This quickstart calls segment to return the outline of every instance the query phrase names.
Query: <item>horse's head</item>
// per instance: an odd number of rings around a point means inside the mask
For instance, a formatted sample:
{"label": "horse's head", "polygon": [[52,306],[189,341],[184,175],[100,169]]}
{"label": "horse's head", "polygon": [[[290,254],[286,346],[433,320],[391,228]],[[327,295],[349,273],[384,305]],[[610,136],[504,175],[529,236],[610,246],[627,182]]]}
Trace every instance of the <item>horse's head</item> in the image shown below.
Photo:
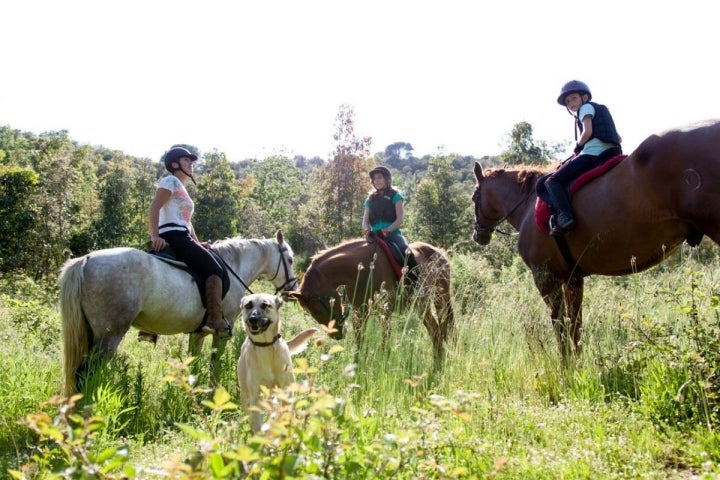
{"label": "horse's head", "polygon": [[542,175],[542,171],[532,168],[526,168],[515,170],[496,169],[484,174],[481,165],[476,161],[474,171],[477,183],[472,199],[474,204],[475,222],[473,240],[482,245],[487,245],[490,241],[494,230],[506,235],[510,234],[496,228],[500,223],[506,220],[516,228],[528,212],[527,208],[520,208],[528,205],[528,200],[532,198],[535,193],[535,185],[538,179]]}
{"label": "horse's head", "polygon": [[278,230],[276,236],[276,248],[272,252],[272,256],[269,265],[273,270],[266,273],[268,279],[276,288],[275,292],[276,296],[280,292],[287,292],[296,289],[298,286],[293,268],[294,256],[293,252],[289,244],[285,243],[281,230]]}
{"label": "horse's head", "polygon": [[319,274],[311,264],[304,276],[298,291],[287,292],[287,301],[296,301],[320,324],[326,326],[328,335],[335,340],[344,338],[347,328],[345,324],[347,317],[347,313],[343,306],[342,300],[337,290],[327,290],[327,282],[319,282]]}
{"label": "horse's head", "polygon": [[472,196],[472,200],[474,204],[475,220],[473,235],[472,237],[474,241],[481,245],[485,245],[489,244],[496,226],[501,218],[489,217],[483,209],[483,203],[489,203],[487,199],[483,202],[483,191],[482,187],[485,177],[483,173],[481,165],[477,162],[475,162],[474,172],[477,182],[475,189]]}

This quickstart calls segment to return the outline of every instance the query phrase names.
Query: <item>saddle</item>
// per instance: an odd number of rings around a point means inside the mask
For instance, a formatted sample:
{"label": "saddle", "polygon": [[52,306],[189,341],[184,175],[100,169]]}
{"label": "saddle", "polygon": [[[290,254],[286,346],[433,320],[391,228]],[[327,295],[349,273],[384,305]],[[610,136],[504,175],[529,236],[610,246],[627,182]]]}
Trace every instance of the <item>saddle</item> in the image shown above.
{"label": "saddle", "polygon": [[[373,233],[372,236],[374,240],[380,247],[386,255],[395,273],[398,280],[399,280],[404,276],[402,271],[405,260],[405,252],[402,252],[396,244],[389,242]],[[413,275],[409,274],[405,276],[406,280],[406,283],[411,284],[414,280],[418,280],[416,274]]]}
{"label": "saddle", "polygon": [[[602,164],[580,175],[570,186],[569,191],[571,196],[583,186],[592,180],[603,175],[624,160],[628,155],[618,155],[609,159]],[[535,211],[535,220],[539,230],[547,234],[550,231],[549,224],[550,217],[552,213],[549,204],[549,195],[546,190],[539,194],[536,200]],[[547,174],[544,178],[552,174]]]}
{"label": "saddle", "polygon": [[[153,248],[148,246],[147,253],[177,268],[185,271],[190,274],[193,280],[196,284],[202,301],[203,307],[207,308],[205,289],[205,283],[200,275],[189,267],[184,261],[178,259],[171,247],[168,246],[159,252],[152,249]],[[212,249],[207,249],[211,254],[216,259],[223,269],[222,277],[222,298],[225,298],[230,286],[230,279],[227,266],[222,258]]]}

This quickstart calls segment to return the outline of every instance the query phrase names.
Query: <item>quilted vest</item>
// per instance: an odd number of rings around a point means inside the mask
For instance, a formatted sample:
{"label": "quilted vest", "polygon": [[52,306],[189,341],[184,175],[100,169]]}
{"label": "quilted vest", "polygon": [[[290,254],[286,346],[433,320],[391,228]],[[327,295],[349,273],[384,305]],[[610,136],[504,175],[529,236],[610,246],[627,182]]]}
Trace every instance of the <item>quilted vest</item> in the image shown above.
{"label": "quilted vest", "polygon": [[369,197],[369,221],[372,226],[380,222],[386,222],[393,223],[396,219],[396,213],[395,206],[392,201],[393,198],[397,192],[394,189],[390,188],[384,191],[382,195],[373,195]]}
{"label": "quilted vest", "polygon": [[[620,137],[617,131],[612,117],[607,107],[603,105],[592,102],[588,102],[595,108],[595,114],[592,118],[592,126],[593,136],[590,138],[596,138],[606,143],[620,145]],[[578,118],[576,122],[579,130],[582,134],[583,128],[581,121]]]}

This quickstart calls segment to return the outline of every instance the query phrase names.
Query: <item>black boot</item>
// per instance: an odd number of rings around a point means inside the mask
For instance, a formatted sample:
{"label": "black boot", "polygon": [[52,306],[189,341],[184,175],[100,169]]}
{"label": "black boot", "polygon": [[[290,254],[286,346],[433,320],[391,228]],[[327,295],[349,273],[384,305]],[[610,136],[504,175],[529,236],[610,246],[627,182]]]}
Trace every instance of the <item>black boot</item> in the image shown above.
{"label": "black boot", "polygon": [[551,198],[553,209],[558,212],[551,220],[551,228],[550,235],[563,235],[566,231],[571,230],[578,225],[573,215],[568,194],[564,186],[553,181],[549,180],[544,184]]}
{"label": "black boot", "polygon": [[413,253],[408,249],[408,252],[406,256],[406,261],[407,273],[405,277],[409,284],[413,284],[417,282],[418,278],[418,273],[416,268],[418,264]]}

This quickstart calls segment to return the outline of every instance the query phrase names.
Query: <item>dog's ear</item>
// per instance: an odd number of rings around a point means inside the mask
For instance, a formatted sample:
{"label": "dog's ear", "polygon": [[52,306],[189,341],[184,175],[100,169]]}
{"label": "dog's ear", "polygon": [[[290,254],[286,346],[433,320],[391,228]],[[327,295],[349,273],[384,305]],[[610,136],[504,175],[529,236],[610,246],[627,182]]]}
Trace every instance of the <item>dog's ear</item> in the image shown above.
{"label": "dog's ear", "polygon": [[282,298],[283,297],[277,296],[275,298],[275,305],[276,309],[280,309],[284,303],[284,302]]}

